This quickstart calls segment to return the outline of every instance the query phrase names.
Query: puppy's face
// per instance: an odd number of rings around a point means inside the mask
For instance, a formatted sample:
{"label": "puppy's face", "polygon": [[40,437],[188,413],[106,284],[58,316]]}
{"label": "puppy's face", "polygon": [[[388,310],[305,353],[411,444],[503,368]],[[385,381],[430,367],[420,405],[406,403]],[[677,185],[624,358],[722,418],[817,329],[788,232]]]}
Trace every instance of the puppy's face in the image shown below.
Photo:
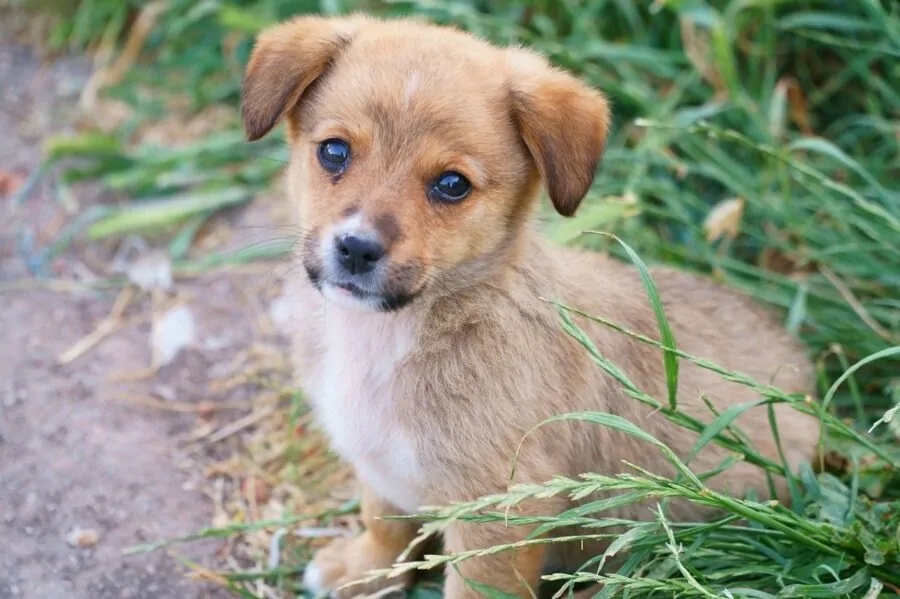
{"label": "puppy's face", "polygon": [[517,236],[529,214],[542,178],[559,213],[572,215],[591,184],[603,148],[609,116],[605,98],[567,74],[553,69],[541,58],[523,50],[496,48],[459,31],[405,21],[382,21],[356,16],[336,19],[302,17],[267,30],[258,38],[244,81],[243,116],[249,139],[259,139],[284,117],[292,155],[288,173],[289,191],[302,232],[299,256],[311,280],[328,299],[349,307],[382,311],[399,309],[427,292],[446,293],[483,277],[496,276],[512,258]]}

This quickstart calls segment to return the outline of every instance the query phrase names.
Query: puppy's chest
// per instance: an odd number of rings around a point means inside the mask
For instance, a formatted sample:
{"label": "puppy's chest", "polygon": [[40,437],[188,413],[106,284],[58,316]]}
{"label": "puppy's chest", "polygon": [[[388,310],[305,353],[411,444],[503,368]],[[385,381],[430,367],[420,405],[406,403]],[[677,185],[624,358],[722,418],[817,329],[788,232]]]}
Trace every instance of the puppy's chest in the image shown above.
{"label": "puppy's chest", "polygon": [[358,315],[342,311],[341,315],[329,314],[324,317],[320,333],[321,352],[317,372],[308,380],[307,389],[314,402],[318,419],[329,435],[333,449],[354,466],[357,475],[380,495],[404,510],[413,511],[418,510],[424,485],[421,466],[414,441],[403,427],[401,390],[398,384],[398,372],[413,346],[413,330],[402,322],[372,323],[372,315]]}

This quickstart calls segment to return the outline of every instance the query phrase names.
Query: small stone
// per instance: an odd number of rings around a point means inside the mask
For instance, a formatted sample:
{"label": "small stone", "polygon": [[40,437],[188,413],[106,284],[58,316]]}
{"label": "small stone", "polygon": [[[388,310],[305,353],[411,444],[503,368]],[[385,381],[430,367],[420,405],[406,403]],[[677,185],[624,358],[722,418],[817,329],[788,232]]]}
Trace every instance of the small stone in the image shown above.
{"label": "small stone", "polygon": [[99,541],[99,535],[94,529],[83,529],[76,527],[67,535],[66,540],[70,546],[78,548],[86,548],[95,546]]}

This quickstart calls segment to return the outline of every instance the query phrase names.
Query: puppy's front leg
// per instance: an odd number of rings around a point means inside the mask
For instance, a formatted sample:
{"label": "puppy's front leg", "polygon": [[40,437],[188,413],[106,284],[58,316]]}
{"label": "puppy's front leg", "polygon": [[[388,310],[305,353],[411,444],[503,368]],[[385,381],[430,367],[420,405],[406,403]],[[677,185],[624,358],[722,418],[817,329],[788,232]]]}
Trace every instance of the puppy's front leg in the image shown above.
{"label": "puppy's front leg", "polygon": [[[536,596],[542,573],[546,551],[544,544],[531,544],[486,556],[467,559],[455,565],[449,565],[446,570],[445,597],[449,599],[481,598],[485,595],[465,581],[472,581],[511,594],[530,599]],[[524,540],[534,528],[530,526],[511,526],[503,522],[481,523],[457,522],[446,529],[444,538],[446,551],[453,554],[509,544]],[[535,512],[531,510],[518,511],[518,515]]]}
{"label": "puppy's front leg", "polygon": [[409,520],[382,520],[384,516],[404,515],[399,509],[378,497],[367,487],[363,486],[361,505],[361,516],[366,529],[360,536],[350,539],[337,539],[317,553],[304,574],[304,585],[312,592],[319,594],[328,590],[333,598],[345,599],[371,593],[399,584],[408,587],[412,580],[412,572],[400,577],[378,579],[368,583],[348,584],[366,577],[367,572],[391,567],[415,537],[418,524]]}

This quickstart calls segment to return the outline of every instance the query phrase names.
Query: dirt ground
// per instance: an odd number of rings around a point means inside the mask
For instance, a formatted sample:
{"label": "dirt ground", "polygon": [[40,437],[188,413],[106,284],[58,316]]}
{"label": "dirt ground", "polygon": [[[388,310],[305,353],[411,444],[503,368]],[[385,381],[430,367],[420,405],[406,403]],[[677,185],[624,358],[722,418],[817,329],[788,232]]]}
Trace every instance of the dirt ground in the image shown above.
{"label": "dirt ground", "polygon": [[[59,356],[93,331],[107,316],[121,290],[46,290],[35,284],[27,265],[34,248],[44,244],[72,217],[66,214],[49,176],[17,207],[0,191],[0,469],[0,597],[32,599],[178,598],[187,599],[231,596],[216,587],[186,579],[184,568],[165,552],[123,556],[123,549],[145,542],[185,535],[210,525],[214,510],[197,456],[185,450],[198,428],[214,429],[235,416],[224,411],[191,409],[200,402],[248,401],[250,391],[241,387],[227,394],[212,392],[209,382],[253,344],[279,345],[277,333],[260,334],[257,321],[271,299],[260,291],[272,273],[216,275],[177,284],[180,292],[195,298],[187,304],[195,317],[198,341],[152,377],[136,382],[115,382],[110,375],[138,372],[150,363],[150,324],[140,316],[148,311],[149,297],[138,297],[124,314],[128,323],[73,360],[60,365]],[[77,97],[90,71],[87,61],[67,57],[47,64],[23,47],[0,41],[0,172],[25,178],[40,161],[45,136],[63,133],[73,118]],[[70,251],[52,264],[54,277],[83,280],[104,257],[83,248]],[[210,541],[177,547],[178,553],[207,566],[216,566],[222,541]],[[77,187],[75,196],[82,208],[98,200],[98,191]],[[162,409],[126,400],[137,393],[154,400]],[[29,288],[13,289],[24,280]]]}

